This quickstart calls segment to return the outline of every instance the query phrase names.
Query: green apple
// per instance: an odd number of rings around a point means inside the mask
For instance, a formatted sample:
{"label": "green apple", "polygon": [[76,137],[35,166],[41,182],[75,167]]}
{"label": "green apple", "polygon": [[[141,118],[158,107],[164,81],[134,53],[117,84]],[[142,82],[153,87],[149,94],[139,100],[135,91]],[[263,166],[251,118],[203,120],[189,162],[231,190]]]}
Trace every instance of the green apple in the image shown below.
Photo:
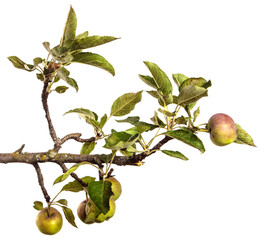
{"label": "green apple", "polygon": [[224,146],[229,144],[233,142],[237,139],[237,128],[232,118],[229,116],[225,114],[221,113],[217,113],[210,118],[208,122],[208,127],[210,134],[210,138],[213,143],[219,146]]}
{"label": "green apple", "polygon": [[80,203],[77,209],[77,214],[81,221],[85,223],[86,224],[91,224],[95,222],[97,218],[100,213],[100,211],[90,199],[87,204],[87,200],[84,200],[84,201]]}
{"label": "green apple", "polygon": [[105,181],[108,181],[112,183],[111,189],[114,195],[112,197],[115,202],[120,196],[122,192],[122,188],[120,183],[116,178],[112,177],[108,178],[106,178]]}
{"label": "green apple", "polygon": [[48,207],[50,208],[45,208],[38,213],[36,220],[36,224],[39,230],[44,234],[49,235],[53,235],[57,233],[61,230],[63,223],[62,215],[61,215],[59,211],[52,207]]}

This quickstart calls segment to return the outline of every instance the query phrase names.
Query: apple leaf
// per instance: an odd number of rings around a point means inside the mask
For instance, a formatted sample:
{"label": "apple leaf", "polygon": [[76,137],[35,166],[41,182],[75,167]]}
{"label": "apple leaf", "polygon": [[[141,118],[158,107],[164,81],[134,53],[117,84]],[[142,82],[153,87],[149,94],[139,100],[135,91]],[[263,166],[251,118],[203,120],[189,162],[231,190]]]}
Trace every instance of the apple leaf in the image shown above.
{"label": "apple leaf", "polygon": [[70,175],[72,173],[78,169],[78,167],[82,166],[80,165],[90,164],[92,163],[86,162],[80,162],[82,163],[75,164],[69,169],[68,170],[68,171],[56,178],[53,184],[56,184],[62,182],[67,179]]}
{"label": "apple leaf", "polygon": [[[62,191],[79,192],[85,189],[83,187],[77,180],[73,180],[75,181],[70,182],[63,186],[64,187],[60,190]],[[87,184],[92,183],[90,182],[95,181],[95,178],[87,176],[80,179],[82,180],[82,181]]]}
{"label": "apple leaf", "polygon": [[9,58],[8,56],[9,62],[10,60],[14,67],[15,67],[19,69],[25,70],[30,72],[31,71],[35,70],[35,66],[33,65],[27,64],[19,58],[15,56],[10,56]]}
{"label": "apple leaf", "polygon": [[87,155],[91,153],[94,149],[96,144],[97,143],[93,141],[91,142],[85,142],[82,146],[80,153],[81,154],[87,154]]}
{"label": "apple leaf", "polygon": [[128,117],[125,119],[120,120],[116,120],[117,122],[122,123],[129,123],[133,125],[134,125],[139,122],[140,118],[139,116],[131,116],[133,117]]}
{"label": "apple leaf", "polygon": [[77,226],[75,222],[75,217],[71,209],[67,207],[63,206],[62,205],[62,209],[64,213],[65,217],[69,223],[73,226],[77,228]]}
{"label": "apple leaf", "polygon": [[62,79],[71,86],[74,87],[77,92],[79,88],[78,89],[78,85],[77,83],[74,79],[69,77],[70,73],[66,68],[62,67],[58,69],[56,73],[56,76],[60,78],[61,79]]}
{"label": "apple leaf", "polygon": [[202,87],[192,85],[188,85],[184,87],[183,87],[178,97],[178,104],[181,105],[187,105],[193,103],[194,103],[199,100],[199,99],[203,97],[208,96],[208,90]]}
{"label": "apple leaf", "polygon": [[94,181],[89,184],[88,189],[88,193],[91,200],[93,201],[97,208],[99,208],[102,213],[105,214],[109,211],[110,207],[109,204],[109,200],[113,193],[111,189],[111,182],[107,181],[99,180],[101,181]]}
{"label": "apple leaf", "polygon": [[194,112],[193,114],[194,116],[193,122],[195,122],[197,118],[200,114],[200,107],[198,107]]}
{"label": "apple leaf", "polygon": [[131,135],[140,134],[144,132],[150,131],[151,129],[152,128],[148,125],[141,125],[139,126],[135,126],[131,128],[126,130],[125,132],[131,134]]}
{"label": "apple leaf", "polygon": [[245,144],[255,147],[257,146],[255,145],[253,139],[239,124],[235,123],[236,126],[238,131],[238,135],[236,140],[233,142],[240,144]]}
{"label": "apple leaf", "polygon": [[139,75],[140,79],[144,82],[151,87],[155,88],[156,90],[158,89],[157,85],[155,81],[152,76]]}
{"label": "apple leaf", "polygon": [[199,149],[202,153],[205,152],[205,149],[203,144],[201,140],[191,131],[185,128],[183,128],[181,129],[172,131],[168,131],[164,133],[166,135],[173,138],[183,142],[195,148]]}
{"label": "apple leaf", "polygon": [[126,148],[133,145],[138,139],[139,138],[139,134],[137,133],[133,135],[129,133],[125,132],[113,132],[106,140],[105,138],[106,144],[105,143],[104,147],[112,150],[118,150]]}
{"label": "apple leaf", "polygon": [[63,93],[65,93],[68,88],[69,87],[63,86],[59,86],[55,88],[55,91],[60,94]]}
{"label": "apple leaf", "polygon": [[170,112],[166,110],[159,108],[158,111],[168,117],[174,117],[175,116],[175,112]]}
{"label": "apple leaf", "polygon": [[140,92],[132,93],[127,93],[121,96],[114,101],[111,108],[111,112],[110,115],[113,116],[123,116],[129,113],[134,109],[136,104],[140,102],[142,98],[142,91],[138,91]]}
{"label": "apple leaf", "polygon": [[[151,62],[145,61],[145,64],[151,73],[153,77],[155,83],[157,87],[157,90],[163,95],[168,95],[172,93],[172,85],[168,77],[165,72],[161,70],[157,64]],[[141,79],[143,80],[142,77]]]}
{"label": "apple leaf", "polygon": [[161,150],[163,153],[169,156],[177,158],[184,160],[189,160],[187,157],[178,151],[165,150]]}
{"label": "apple leaf", "polygon": [[98,115],[94,112],[88,109],[82,108],[76,108],[74,109],[73,109],[69,111],[64,114],[65,115],[69,113],[76,113],[86,121],[87,123],[92,125],[93,126],[99,125],[98,121],[97,123],[98,117]]}
{"label": "apple leaf", "polygon": [[163,107],[168,105],[172,103],[175,103],[174,98],[175,100],[176,96],[174,96],[171,94],[166,95],[162,95],[157,91],[147,91],[147,93],[151,95],[153,97],[157,99],[158,99],[158,103]]}
{"label": "apple leaf", "polygon": [[75,62],[79,63],[86,64],[100,68],[110,73],[114,76],[115,75],[115,71],[113,67],[105,58],[100,55],[94,53],[88,52],[79,52],[81,53],[72,54],[73,58],[71,62]]}
{"label": "apple leaf", "polygon": [[75,38],[76,34],[77,23],[77,19],[76,14],[73,8],[70,5],[70,9],[67,18],[64,30],[63,35],[60,42],[60,46],[66,46],[72,43],[72,42]]}
{"label": "apple leaf", "polygon": [[190,85],[201,87],[204,87],[205,84],[207,84],[207,82],[204,78],[200,77],[198,78],[189,78],[182,82],[182,83],[179,87],[179,91],[181,91],[183,87]]}
{"label": "apple leaf", "polygon": [[184,81],[188,79],[188,77],[187,77],[183,74],[177,73],[179,74],[173,74],[172,76],[174,81],[178,87],[179,88],[182,84]]}
{"label": "apple leaf", "polygon": [[35,201],[34,204],[34,206],[33,207],[37,210],[39,211],[43,209],[43,203],[39,201]]}
{"label": "apple leaf", "polygon": [[166,125],[158,116],[158,114],[155,110],[154,115],[151,119],[152,122],[156,125],[160,127],[165,127]]}
{"label": "apple leaf", "polygon": [[118,38],[110,36],[101,36],[93,35],[95,36],[90,36],[84,37],[74,40],[72,45],[70,49],[71,53],[72,51],[81,50],[94,47],[105,44],[112,41],[117,40]]}
{"label": "apple leaf", "polygon": [[68,205],[68,201],[65,199],[61,199],[55,202],[58,203],[62,205],[67,206]]}
{"label": "apple leaf", "polygon": [[175,119],[175,122],[180,125],[183,124],[181,125],[186,125],[187,124],[187,120],[183,115]]}
{"label": "apple leaf", "polygon": [[88,37],[89,33],[90,32],[86,31],[82,33],[77,35],[75,38],[75,40],[77,40],[83,38]]}

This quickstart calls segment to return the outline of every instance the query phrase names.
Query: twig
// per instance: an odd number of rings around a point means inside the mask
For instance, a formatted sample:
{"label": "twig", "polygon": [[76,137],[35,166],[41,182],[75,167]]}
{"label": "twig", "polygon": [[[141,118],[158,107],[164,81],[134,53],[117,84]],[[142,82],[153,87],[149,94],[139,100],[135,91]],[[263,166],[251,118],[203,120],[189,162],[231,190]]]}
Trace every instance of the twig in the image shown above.
{"label": "twig", "polygon": [[55,130],[51,119],[49,110],[47,101],[48,99],[49,94],[48,90],[48,86],[51,79],[50,80],[50,75],[45,77],[44,84],[41,97],[42,98],[42,102],[43,108],[45,112],[45,116],[47,120],[48,124],[49,132],[52,139],[54,143],[54,149],[56,149],[60,148],[60,144],[59,144],[57,135]]}
{"label": "twig", "polygon": [[96,138],[94,137],[92,137],[88,139],[83,139],[79,137],[81,137],[81,133],[71,133],[73,134],[69,134],[64,137],[60,140],[60,145],[64,144],[67,141],[71,139],[75,140],[75,141],[83,143],[86,142],[92,142],[96,140]]}
{"label": "twig", "polygon": [[25,146],[25,144],[23,144],[19,149],[14,152],[20,154],[21,154],[23,149]]}
{"label": "twig", "polygon": [[39,163],[32,163],[32,164],[34,167],[37,173],[38,181],[42,191],[45,199],[48,204],[50,201],[50,197],[44,185],[44,182],[42,173],[40,168],[38,164]]}

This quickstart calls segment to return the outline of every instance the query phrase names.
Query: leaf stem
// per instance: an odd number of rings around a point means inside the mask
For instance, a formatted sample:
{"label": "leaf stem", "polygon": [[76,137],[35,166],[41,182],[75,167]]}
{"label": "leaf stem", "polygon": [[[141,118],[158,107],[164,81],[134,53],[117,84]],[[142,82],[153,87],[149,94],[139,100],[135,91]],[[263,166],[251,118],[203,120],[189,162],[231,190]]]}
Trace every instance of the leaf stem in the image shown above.
{"label": "leaf stem", "polygon": [[112,159],[111,159],[110,163],[107,163],[106,168],[106,172],[104,173],[104,177],[107,176],[108,173],[110,169],[112,163],[115,157],[118,150],[115,150],[113,153]]}
{"label": "leaf stem", "polygon": [[55,197],[51,200],[50,205],[52,205],[52,204],[57,197],[62,191],[62,190],[58,192]]}
{"label": "leaf stem", "polygon": [[147,146],[149,148],[154,140],[156,140],[154,139],[162,134],[159,134],[159,133],[161,129],[161,127],[159,127],[155,135],[149,142]]}

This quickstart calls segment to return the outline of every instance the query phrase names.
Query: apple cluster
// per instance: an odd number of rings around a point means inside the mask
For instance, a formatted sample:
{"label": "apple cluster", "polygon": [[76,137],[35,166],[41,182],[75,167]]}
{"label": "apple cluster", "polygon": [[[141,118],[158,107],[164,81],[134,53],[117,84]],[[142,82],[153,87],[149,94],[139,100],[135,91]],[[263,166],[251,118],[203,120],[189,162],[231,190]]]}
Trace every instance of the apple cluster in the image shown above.
{"label": "apple cluster", "polygon": [[[88,224],[97,223],[101,223],[113,217],[115,213],[116,207],[115,201],[119,198],[122,192],[122,188],[120,183],[115,177],[111,177],[104,180],[111,182],[111,190],[113,194],[109,200],[109,211],[105,214],[101,212],[99,208],[97,208],[93,201],[89,197],[85,200],[80,203],[77,209],[77,214],[79,218],[83,223]],[[53,235],[59,232],[63,225],[63,220],[62,216],[58,210],[53,207],[49,205],[48,207],[42,209],[38,214],[36,220],[36,224],[40,232],[47,235]]]}

